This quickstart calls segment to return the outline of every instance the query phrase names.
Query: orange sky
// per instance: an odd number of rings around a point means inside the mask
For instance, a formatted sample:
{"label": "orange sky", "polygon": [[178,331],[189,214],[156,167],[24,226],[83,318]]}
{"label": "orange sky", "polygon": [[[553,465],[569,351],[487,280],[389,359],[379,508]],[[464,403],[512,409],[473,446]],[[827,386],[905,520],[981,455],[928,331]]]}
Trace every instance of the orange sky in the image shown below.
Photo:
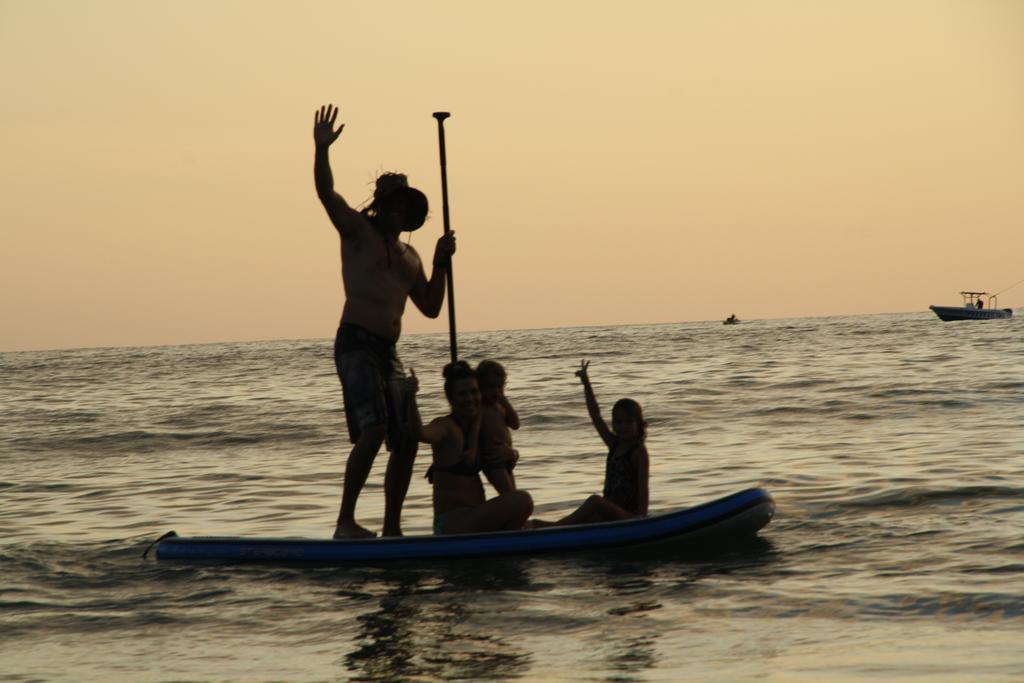
{"label": "orange sky", "polygon": [[[430,3],[50,2],[0,0],[0,184],[0,351],[332,336],[342,307],[337,239],[312,190],[313,110],[327,101],[339,104],[347,128],[332,152],[337,190],[355,204],[369,196],[376,172],[402,169],[432,200],[433,216],[412,242],[429,256],[441,224],[435,109],[454,113],[447,125],[451,216],[460,241],[455,273],[460,331],[720,319],[734,312],[744,319],[924,310],[932,303],[957,303],[959,289],[999,290],[1024,276],[1024,4],[1015,0],[807,1]],[[447,319],[426,320],[410,306],[405,333],[444,331]],[[1002,306],[1024,306],[1024,286],[1002,296]]]}

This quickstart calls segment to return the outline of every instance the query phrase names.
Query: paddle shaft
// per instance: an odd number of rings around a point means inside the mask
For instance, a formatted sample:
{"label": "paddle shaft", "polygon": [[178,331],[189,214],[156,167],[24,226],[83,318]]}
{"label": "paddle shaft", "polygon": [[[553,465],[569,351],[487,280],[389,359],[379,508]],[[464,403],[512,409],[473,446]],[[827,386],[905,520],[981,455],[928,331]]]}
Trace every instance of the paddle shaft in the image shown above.
{"label": "paddle shaft", "polygon": [[[450,233],[450,225],[447,183],[445,134],[443,121],[451,115],[447,112],[434,112],[433,117],[438,121],[442,196],[443,225],[445,234]],[[458,360],[457,346],[452,259],[449,257],[446,268],[446,277],[451,357],[452,363]]]}

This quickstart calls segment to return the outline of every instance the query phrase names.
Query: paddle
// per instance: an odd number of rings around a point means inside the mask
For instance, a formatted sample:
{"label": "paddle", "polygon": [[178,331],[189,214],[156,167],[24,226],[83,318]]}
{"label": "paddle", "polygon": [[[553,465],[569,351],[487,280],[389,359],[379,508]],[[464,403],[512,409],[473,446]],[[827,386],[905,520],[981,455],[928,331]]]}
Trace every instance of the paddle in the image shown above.
{"label": "paddle", "polygon": [[[443,219],[444,234],[448,234],[450,230],[449,210],[447,188],[445,136],[443,122],[451,114],[447,112],[436,112],[432,114],[438,123],[442,193]],[[458,360],[457,350],[452,263],[453,259],[449,258],[446,269],[448,309],[451,357],[452,363]]]}

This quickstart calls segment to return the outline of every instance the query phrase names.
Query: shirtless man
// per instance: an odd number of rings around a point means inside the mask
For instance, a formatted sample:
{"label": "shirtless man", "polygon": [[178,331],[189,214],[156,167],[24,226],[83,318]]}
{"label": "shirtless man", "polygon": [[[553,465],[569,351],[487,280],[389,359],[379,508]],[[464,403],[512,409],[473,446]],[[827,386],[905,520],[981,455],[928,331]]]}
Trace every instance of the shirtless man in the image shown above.
{"label": "shirtless man", "polygon": [[382,443],[386,438],[390,455],[385,476],[385,502],[383,535],[401,535],[401,510],[409,484],[417,446],[416,434],[411,433],[407,412],[413,400],[396,348],[407,298],[425,315],[435,319],[441,311],[445,292],[445,270],[456,247],[453,231],[441,237],[436,244],[431,278],[427,280],[420,258],[412,246],[398,241],[400,232],[419,228],[427,217],[427,199],[421,192],[409,187],[403,174],[386,174],[378,178],[372,204],[361,212],[352,208],[334,189],[328,151],[345,126],[334,127],[339,109],[329,104],[316,111],[314,128],[315,154],[314,174],[317,193],[341,239],[342,276],[345,302],[335,342],[335,364],[343,389],[346,419],[353,448],[346,464],[342,499],[334,538],[364,538],[376,535],[355,522],[355,504]]}

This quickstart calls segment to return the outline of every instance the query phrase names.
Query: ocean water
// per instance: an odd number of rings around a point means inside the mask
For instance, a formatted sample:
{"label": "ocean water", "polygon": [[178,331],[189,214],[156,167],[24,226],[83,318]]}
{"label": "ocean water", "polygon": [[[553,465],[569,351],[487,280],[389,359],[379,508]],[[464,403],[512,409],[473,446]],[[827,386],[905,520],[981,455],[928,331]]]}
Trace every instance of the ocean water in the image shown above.
{"label": "ocean water", "polygon": [[[629,553],[357,568],[178,564],[141,558],[146,545],[171,528],[183,535],[329,536],[336,516],[347,443],[330,339],[0,354],[0,679],[15,681],[340,681],[344,680],[787,681],[1024,681],[1024,320],[942,323],[930,313],[869,316],[562,329],[461,334],[460,351],[467,360],[498,358],[509,372],[508,395],[520,413],[518,483],[533,494],[539,516],[554,517],[601,488],[605,453],[588,420],[575,369],[585,357],[604,410],[623,395],[640,400],[650,423],[652,511],[688,506],[756,484],[773,492],[778,512],[757,546],[697,560],[631,558]],[[399,352],[421,379],[420,404],[425,418],[445,413],[439,371],[448,354],[446,334],[404,337]],[[429,452],[421,449],[403,516],[406,534],[430,529]],[[379,530],[383,509],[383,452],[359,501],[359,520]]]}

